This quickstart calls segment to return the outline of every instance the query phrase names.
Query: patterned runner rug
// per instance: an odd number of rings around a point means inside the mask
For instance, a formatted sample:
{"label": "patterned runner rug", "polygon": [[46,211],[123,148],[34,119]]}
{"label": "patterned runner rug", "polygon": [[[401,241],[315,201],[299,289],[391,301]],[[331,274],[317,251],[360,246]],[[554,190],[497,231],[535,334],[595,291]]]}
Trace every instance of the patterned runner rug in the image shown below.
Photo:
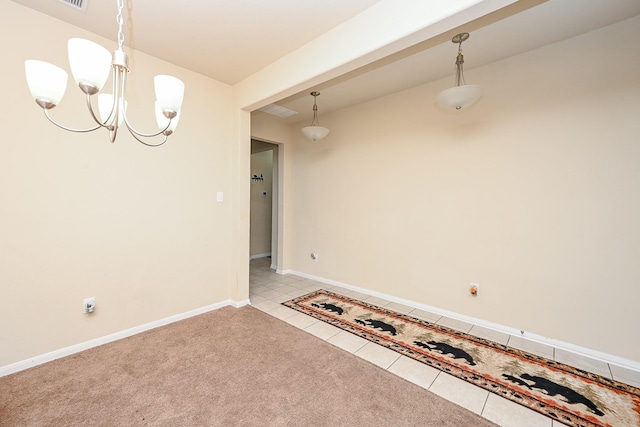
{"label": "patterned runner rug", "polygon": [[416,318],[323,290],[319,290],[283,303],[287,306],[362,337],[502,396],[570,426],[597,426],[640,427],[640,389],[535,355]]}

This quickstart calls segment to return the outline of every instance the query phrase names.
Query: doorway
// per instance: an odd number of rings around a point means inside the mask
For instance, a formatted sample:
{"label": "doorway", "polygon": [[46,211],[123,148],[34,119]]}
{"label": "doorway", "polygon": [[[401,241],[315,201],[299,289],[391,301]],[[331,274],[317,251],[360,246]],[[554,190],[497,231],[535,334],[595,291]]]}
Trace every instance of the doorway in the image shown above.
{"label": "doorway", "polygon": [[270,258],[271,269],[277,269],[278,263],[278,159],[278,145],[253,139],[251,139],[251,164],[250,168],[251,180],[250,203],[250,259]]}

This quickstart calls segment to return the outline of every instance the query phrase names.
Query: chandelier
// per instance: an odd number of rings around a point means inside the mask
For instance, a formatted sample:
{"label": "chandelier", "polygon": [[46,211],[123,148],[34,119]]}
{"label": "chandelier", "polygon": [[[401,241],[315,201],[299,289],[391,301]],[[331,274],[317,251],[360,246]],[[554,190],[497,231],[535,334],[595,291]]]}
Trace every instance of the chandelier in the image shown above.
{"label": "chandelier", "polygon": [[329,132],[328,128],[320,126],[317,113],[317,105],[316,100],[320,93],[321,92],[314,91],[310,93],[314,98],[313,113],[313,118],[310,126],[305,127],[301,129],[303,133],[308,139],[313,141],[317,141],[327,136]]}
{"label": "chandelier", "polygon": [[437,101],[442,107],[459,110],[472,104],[478,101],[483,94],[483,90],[482,86],[476,85],[467,85],[464,79],[464,74],[463,70],[464,58],[462,54],[462,42],[469,38],[469,33],[460,33],[452,38],[452,42],[458,44],[458,53],[455,65],[456,65],[455,86],[440,92],[437,96]]}
{"label": "chandelier", "polygon": [[[60,128],[74,132],[91,132],[101,128],[107,128],[111,142],[115,141],[119,128],[123,123],[136,140],[148,146],[158,146],[164,144],[177,126],[180,116],[180,110],[184,95],[184,83],[175,77],[166,75],[158,75],[153,78],[156,98],[155,107],[156,120],[160,130],[154,133],[142,133],[133,128],[126,117],[127,103],[125,98],[126,90],[126,78],[129,71],[128,58],[122,47],[124,42],[122,9],[124,0],[117,0],[118,48],[112,54],[99,44],[83,39],[73,38],[68,41],[69,64],[75,81],[86,97],[86,105],[95,124],[85,129],[76,129],[65,126],[55,121],[50,115],[49,111],[59,104],[66,90],[68,76],[66,71],[54,65],[38,60],[25,60],[26,80],[35,102],[42,108],[47,119]],[[100,93],[112,70],[112,93]],[[97,110],[92,102],[92,96],[97,94]]]}

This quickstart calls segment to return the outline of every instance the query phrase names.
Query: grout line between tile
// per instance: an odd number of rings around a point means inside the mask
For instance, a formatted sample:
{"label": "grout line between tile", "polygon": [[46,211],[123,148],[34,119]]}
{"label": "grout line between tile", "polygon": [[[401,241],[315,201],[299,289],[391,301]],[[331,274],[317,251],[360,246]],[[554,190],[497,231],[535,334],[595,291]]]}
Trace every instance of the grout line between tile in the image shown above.
{"label": "grout line between tile", "polygon": [[482,408],[480,412],[480,415],[484,417],[484,414],[483,416],[487,403],[488,403],[489,395],[492,393],[488,393],[485,398]]}

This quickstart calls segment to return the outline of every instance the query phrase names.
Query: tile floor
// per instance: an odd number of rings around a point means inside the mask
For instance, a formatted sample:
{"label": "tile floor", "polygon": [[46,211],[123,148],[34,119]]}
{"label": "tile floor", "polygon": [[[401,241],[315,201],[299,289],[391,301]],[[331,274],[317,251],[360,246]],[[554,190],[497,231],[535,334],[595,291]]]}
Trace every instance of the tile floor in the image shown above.
{"label": "tile floor", "polygon": [[628,370],[596,360],[589,359],[566,351],[491,330],[365,294],[292,275],[280,275],[270,269],[271,258],[261,258],[250,261],[250,299],[252,306],[314,335],[332,344],[361,357],[397,375],[423,387],[504,427],[559,427],[563,424],[459,379],[345,331],[282,305],[283,302],[319,289],[324,289],[381,306],[435,323],[469,333],[584,369],[600,375],[640,387],[640,372]]}

